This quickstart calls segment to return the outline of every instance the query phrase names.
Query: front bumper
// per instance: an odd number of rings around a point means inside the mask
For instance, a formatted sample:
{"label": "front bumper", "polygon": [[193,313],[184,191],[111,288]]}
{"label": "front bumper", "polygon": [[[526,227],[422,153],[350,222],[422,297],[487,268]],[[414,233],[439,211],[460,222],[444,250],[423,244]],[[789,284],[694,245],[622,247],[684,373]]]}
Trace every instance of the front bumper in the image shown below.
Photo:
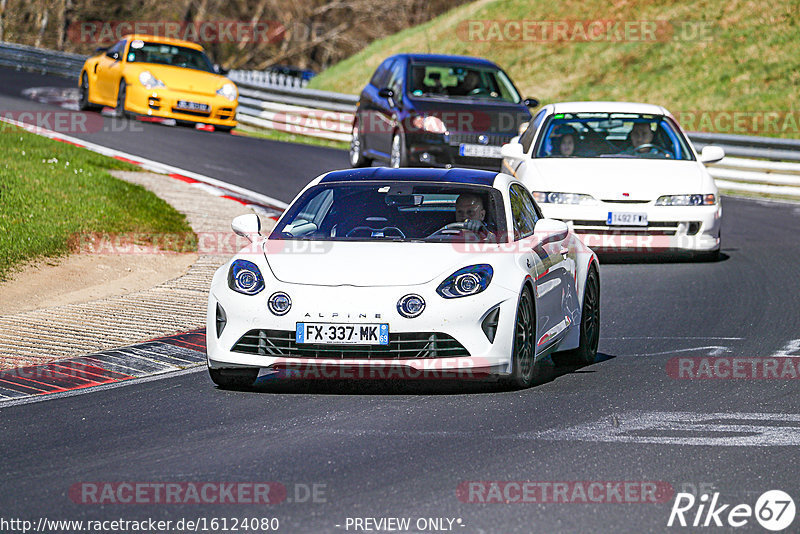
{"label": "front bumper", "polygon": [[[502,164],[502,159],[499,154],[499,148],[513,137],[511,134],[451,134],[407,133],[406,140],[408,162],[409,166],[418,166],[448,168],[453,167],[465,167],[482,169],[499,172]],[[478,157],[461,155],[461,144],[482,146],[497,153],[497,157]],[[485,143],[480,141],[478,137],[485,138]]]}
{"label": "front bumper", "polygon": [[[650,252],[673,251],[706,252],[718,250],[720,246],[721,205],[705,206],[655,206],[654,202],[642,203],[625,203],[601,202],[597,205],[538,204],[546,217],[565,221],[589,248],[602,252],[643,253]],[[612,226],[607,223],[609,212],[622,212],[643,213],[647,215],[648,226]]]}
{"label": "front bumper", "polygon": [[[265,373],[287,370],[301,371],[300,377],[321,378],[380,378],[389,373],[398,378],[475,378],[508,374],[511,370],[513,331],[518,294],[495,283],[478,295],[456,299],[445,299],[434,292],[437,285],[378,287],[331,287],[276,283],[254,296],[241,295],[228,289],[225,281],[227,265],[217,272],[209,298],[207,313],[207,345],[208,365],[213,368],[258,367]],[[388,323],[390,338],[398,346],[406,348],[405,352],[392,349],[345,345],[342,352],[332,345],[301,345],[292,340],[298,322],[361,324]],[[412,319],[401,316],[396,307],[397,301],[411,292],[424,297],[427,306],[421,315]],[[285,291],[292,298],[292,307],[285,316],[275,316],[267,308],[268,298],[276,291]],[[494,341],[489,341],[480,324],[494,308],[500,309]],[[218,335],[216,316],[218,304],[228,317],[222,332]],[[434,344],[439,343],[439,351],[417,340],[435,333]]]}
{"label": "front bumper", "polygon": [[[238,102],[229,100],[219,95],[211,94],[188,93],[164,88],[149,90],[139,83],[128,86],[126,108],[130,112],[145,116],[162,118],[185,122],[200,123],[233,128],[237,125],[236,114]],[[209,112],[181,110],[176,107],[179,100],[209,105]]]}

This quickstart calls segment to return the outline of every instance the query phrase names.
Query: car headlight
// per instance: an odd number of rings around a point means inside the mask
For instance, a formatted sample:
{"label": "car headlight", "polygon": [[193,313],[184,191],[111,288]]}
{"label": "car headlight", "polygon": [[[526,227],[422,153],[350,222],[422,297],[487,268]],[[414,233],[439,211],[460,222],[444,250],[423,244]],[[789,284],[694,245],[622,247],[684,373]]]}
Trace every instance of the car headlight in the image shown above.
{"label": "car headlight", "polygon": [[548,203],[559,204],[583,204],[581,205],[594,204],[598,201],[590,195],[573,193],[555,192],[533,192],[533,196],[537,203],[544,204]]}
{"label": "car headlight", "polygon": [[263,290],[265,286],[263,277],[258,267],[253,263],[247,260],[237,259],[232,264],[229,270],[228,277],[228,282],[229,288],[237,292],[247,295],[254,295]]}
{"label": "car headlight", "polygon": [[403,317],[410,318],[414,318],[420,315],[425,310],[425,301],[421,296],[414,294],[408,294],[400,299],[397,304],[397,310]]}
{"label": "car headlight", "polygon": [[231,101],[235,101],[238,96],[238,92],[236,86],[232,83],[226,83],[216,91],[216,95],[217,94]]}
{"label": "car headlight", "polygon": [[144,71],[139,74],[138,79],[143,86],[148,89],[155,89],[161,87],[166,87],[165,84],[154,76],[148,71]]}
{"label": "car headlight", "polygon": [[668,195],[660,196],[656,201],[655,205],[660,206],[688,206],[715,205],[717,202],[717,197],[713,194],[708,194],[704,195],[700,194],[691,194],[687,195]]}
{"label": "car headlight", "polygon": [[440,284],[437,289],[437,293],[444,298],[458,298],[477,294],[485,290],[490,283],[493,275],[493,268],[487,264],[480,264],[462,268],[451,275]]}
{"label": "car headlight", "polygon": [[291,307],[291,300],[287,293],[281,292],[277,292],[270,296],[268,303],[268,307],[273,314],[280,316],[285,315]]}
{"label": "car headlight", "polygon": [[416,128],[430,133],[443,134],[447,133],[447,129],[442,120],[434,116],[415,116],[412,120],[412,125]]}

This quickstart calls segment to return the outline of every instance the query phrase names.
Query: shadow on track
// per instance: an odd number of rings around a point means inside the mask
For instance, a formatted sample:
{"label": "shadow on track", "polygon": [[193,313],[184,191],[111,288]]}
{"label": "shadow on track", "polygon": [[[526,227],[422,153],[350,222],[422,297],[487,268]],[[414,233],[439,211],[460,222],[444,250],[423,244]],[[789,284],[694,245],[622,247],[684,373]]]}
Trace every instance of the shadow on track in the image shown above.
{"label": "shadow on track", "polygon": [[[217,388],[223,391],[234,391],[238,393],[279,394],[356,395],[452,395],[475,394],[510,393],[524,391],[510,387],[496,380],[470,378],[470,379],[393,379],[301,379],[281,377],[261,377],[253,387],[228,390]],[[528,391],[535,391],[538,386],[554,381],[560,377],[572,373],[596,373],[595,365],[616,357],[603,353],[598,353],[597,358],[592,365],[555,365],[549,356],[537,363],[539,370],[533,385]]]}

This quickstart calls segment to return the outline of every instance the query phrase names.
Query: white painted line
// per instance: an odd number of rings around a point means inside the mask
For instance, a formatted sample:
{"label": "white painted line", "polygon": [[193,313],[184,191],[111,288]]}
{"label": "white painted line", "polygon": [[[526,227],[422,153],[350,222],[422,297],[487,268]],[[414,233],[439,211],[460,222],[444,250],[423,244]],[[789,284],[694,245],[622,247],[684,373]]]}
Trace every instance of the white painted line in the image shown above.
{"label": "white painted line", "polygon": [[289,205],[281,201],[265,195],[197,173],[114,149],[86,141],[50,130],[18,121],[5,117],[0,116],[0,121],[22,128],[32,133],[56,140],[67,142],[106,156],[124,158],[134,162],[143,169],[162,174],[178,174],[196,180],[205,184],[226,190],[240,195],[245,198],[283,210]]}
{"label": "white painted line", "polygon": [[711,346],[706,346],[664,351],[652,353],[633,354],[636,356],[647,356],[666,355],[683,352],[691,352],[709,349],[708,356],[718,356],[732,351],[729,347],[724,346],[710,345]]}
{"label": "white painted line", "polygon": [[616,416],[608,416],[596,421],[565,428],[527,433],[517,437],[533,439],[650,444],[705,446],[745,446],[749,447],[790,446],[800,446],[800,414],[754,413],[735,413],[656,412],[632,411]]}

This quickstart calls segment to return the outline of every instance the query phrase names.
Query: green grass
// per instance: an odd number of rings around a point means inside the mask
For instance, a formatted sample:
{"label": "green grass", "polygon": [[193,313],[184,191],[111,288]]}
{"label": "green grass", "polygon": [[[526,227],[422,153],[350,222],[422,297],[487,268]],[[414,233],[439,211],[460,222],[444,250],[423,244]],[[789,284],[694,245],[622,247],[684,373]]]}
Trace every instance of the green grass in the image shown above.
{"label": "green grass", "polygon": [[305,144],[340,149],[349,149],[349,143],[342,141],[331,140],[314,137],[288,133],[277,130],[261,130],[239,124],[234,131],[239,135],[265,139],[278,141]]}
{"label": "green grass", "polygon": [[[309,83],[311,88],[358,94],[382,59],[395,53],[410,52],[456,54],[482,56],[497,62],[510,74],[524,97],[536,97],[544,103],[574,100],[612,100],[641,101],[662,104],[680,119],[680,113],[690,113],[699,127],[702,116],[721,112],[787,112],[800,119],[796,101],[800,77],[797,54],[800,44],[800,5],[794,0],[778,0],[767,3],[749,0],[699,0],[695,2],[642,0],[637,2],[597,0],[578,2],[555,2],[548,0],[480,0],[452,10],[427,23],[374,42],[363,51],[327,69]],[[661,26],[686,37],[693,28],[705,28],[707,39],[673,38],[668,30],[659,42],[581,42],[570,40],[537,42],[499,41],[478,42],[468,38],[466,23],[471,20],[588,21],[597,19],[620,21],[668,21]],[[712,123],[703,130],[800,138],[799,120],[791,120],[783,127],[757,131]]]}
{"label": "green grass", "polygon": [[84,235],[99,233],[111,235],[138,234],[131,241],[143,244],[164,242],[164,234],[183,237],[179,241],[182,249],[194,249],[195,237],[184,216],[154,194],[141,187],[112,177],[107,170],[139,170],[135,166],[76,147],[44,138],[4,124],[0,124],[0,236],[0,280],[4,280],[27,262],[35,260],[47,261],[73,251]]}

